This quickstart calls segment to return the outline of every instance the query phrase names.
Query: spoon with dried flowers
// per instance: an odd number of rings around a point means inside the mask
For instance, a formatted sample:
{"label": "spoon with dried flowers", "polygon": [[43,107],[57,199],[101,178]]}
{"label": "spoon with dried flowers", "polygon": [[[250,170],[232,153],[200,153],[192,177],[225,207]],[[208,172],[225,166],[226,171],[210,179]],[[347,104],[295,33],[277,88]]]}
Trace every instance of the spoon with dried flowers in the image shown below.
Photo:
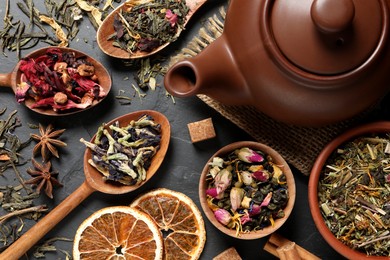
{"label": "spoon with dried flowers", "polygon": [[[111,126],[118,122],[120,126],[128,125],[131,121],[139,119],[142,115],[148,115],[152,117],[155,123],[161,125],[161,139],[159,148],[150,161],[150,165],[146,172],[146,179],[142,182],[136,185],[125,185],[115,182],[107,182],[99,171],[93,166],[89,162],[92,157],[92,150],[86,149],[84,156],[84,171],[86,179],[79,188],[72,193],[55,208],[24,234],[0,255],[0,259],[18,259],[21,257],[48,232],[75,208],[91,194],[96,191],[108,194],[122,194],[131,192],[139,188],[154,176],[161,164],[165,156],[168,149],[170,138],[170,125],[168,119],[162,114],[156,111],[150,110],[143,110],[127,114],[117,118],[105,124],[105,128],[109,130]],[[96,134],[90,142],[95,142]]]}
{"label": "spoon with dried flowers", "polygon": [[58,116],[76,113],[90,108],[101,102],[107,95],[111,88],[111,78],[108,72],[102,64],[88,55],[74,49],[62,47],[45,47],[32,52],[18,62],[12,72],[4,74],[0,74],[0,87],[11,87],[19,103],[23,103],[30,109],[40,114],[52,116]]}
{"label": "spoon with dried flowers", "polygon": [[208,0],[190,0],[173,2],[167,1],[156,6],[155,0],[129,0],[120,5],[106,17],[100,26],[97,32],[97,41],[100,48],[104,53],[112,57],[122,59],[133,59],[144,58],[160,51],[166,47],[172,42],[177,39],[193,15]]}

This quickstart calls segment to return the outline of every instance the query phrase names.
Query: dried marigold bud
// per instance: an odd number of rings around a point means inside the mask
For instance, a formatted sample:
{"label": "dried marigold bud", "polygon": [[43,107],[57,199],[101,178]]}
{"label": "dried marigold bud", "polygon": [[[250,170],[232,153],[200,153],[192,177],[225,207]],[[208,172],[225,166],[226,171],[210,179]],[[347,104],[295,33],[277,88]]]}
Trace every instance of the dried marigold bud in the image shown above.
{"label": "dried marigold bud", "polygon": [[89,65],[85,64],[82,64],[77,67],[77,72],[81,75],[79,76],[88,77],[93,76],[95,74],[95,70],[94,66]]}
{"label": "dried marigold bud", "polygon": [[54,102],[57,104],[61,104],[61,105],[66,103],[68,100],[67,95],[61,92],[57,92],[54,96]]}

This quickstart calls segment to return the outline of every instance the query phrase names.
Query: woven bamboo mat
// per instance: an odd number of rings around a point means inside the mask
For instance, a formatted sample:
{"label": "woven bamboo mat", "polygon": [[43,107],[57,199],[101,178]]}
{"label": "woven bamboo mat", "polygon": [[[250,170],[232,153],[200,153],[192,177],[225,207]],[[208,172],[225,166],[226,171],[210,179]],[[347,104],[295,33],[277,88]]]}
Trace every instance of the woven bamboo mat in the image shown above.
{"label": "woven bamboo mat", "polygon": [[[245,131],[257,141],[271,146],[283,156],[287,162],[305,175],[309,175],[313,164],[320,152],[328,142],[348,128],[366,121],[370,116],[369,111],[352,119],[323,127],[315,127],[317,128],[292,126],[274,120],[250,106],[231,106],[225,105],[205,95],[197,95],[200,99],[223,116]],[[212,15],[198,33],[179,54],[174,57],[170,60],[169,66],[179,61],[196,55],[222,34],[223,30],[223,22],[226,14],[224,6],[219,10],[219,14]]]}

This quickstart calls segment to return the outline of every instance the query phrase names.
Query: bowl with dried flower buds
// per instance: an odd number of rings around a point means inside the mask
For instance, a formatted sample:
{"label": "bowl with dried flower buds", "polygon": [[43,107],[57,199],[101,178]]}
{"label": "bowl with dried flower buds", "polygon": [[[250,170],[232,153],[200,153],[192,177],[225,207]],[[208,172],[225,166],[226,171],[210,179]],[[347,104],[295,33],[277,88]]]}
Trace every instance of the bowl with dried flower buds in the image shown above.
{"label": "bowl with dried flower buds", "polygon": [[201,206],[207,218],[217,229],[229,236],[245,240],[250,240],[264,237],[274,232],[283,225],[291,213],[295,202],[296,190],[294,176],[288,164],[279,153],[269,146],[254,141],[241,141],[227,145],[216,152],[207,162],[201,174],[199,186],[199,193]]}
{"label": "bowl with dried flower buds", "polygon": [[317,158],[310,174],[308,193],[310,210],[316,226],[325,241],[339,253],[348,259],[389,259],[390,253],[390,141],[390,122],[383,121],[365,124],[348,130],[327,144]]}

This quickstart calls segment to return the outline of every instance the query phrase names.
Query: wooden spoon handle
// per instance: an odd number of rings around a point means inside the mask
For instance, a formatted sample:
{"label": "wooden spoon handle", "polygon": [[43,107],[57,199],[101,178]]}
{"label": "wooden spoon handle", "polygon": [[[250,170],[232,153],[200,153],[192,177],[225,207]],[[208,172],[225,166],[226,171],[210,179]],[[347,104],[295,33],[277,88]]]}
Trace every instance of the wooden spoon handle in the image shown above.
{"label": "wooden spoon handle", "polygon": [[0,74],[0,87],[10,87],[12,86],[11,77],[11,73],[7,74]]}
{"label": "wooden spoon handle", "polygon": [[33,246],[47,233],[66,216],[77,206],[92,193],[96,190],[92,189],[85,181],[80,187],[71,194],[61,203],[31,228],[16,241],[10,246],[0,255],[0,259],[8,259],[6,260],[18,259],[21,257]]}

